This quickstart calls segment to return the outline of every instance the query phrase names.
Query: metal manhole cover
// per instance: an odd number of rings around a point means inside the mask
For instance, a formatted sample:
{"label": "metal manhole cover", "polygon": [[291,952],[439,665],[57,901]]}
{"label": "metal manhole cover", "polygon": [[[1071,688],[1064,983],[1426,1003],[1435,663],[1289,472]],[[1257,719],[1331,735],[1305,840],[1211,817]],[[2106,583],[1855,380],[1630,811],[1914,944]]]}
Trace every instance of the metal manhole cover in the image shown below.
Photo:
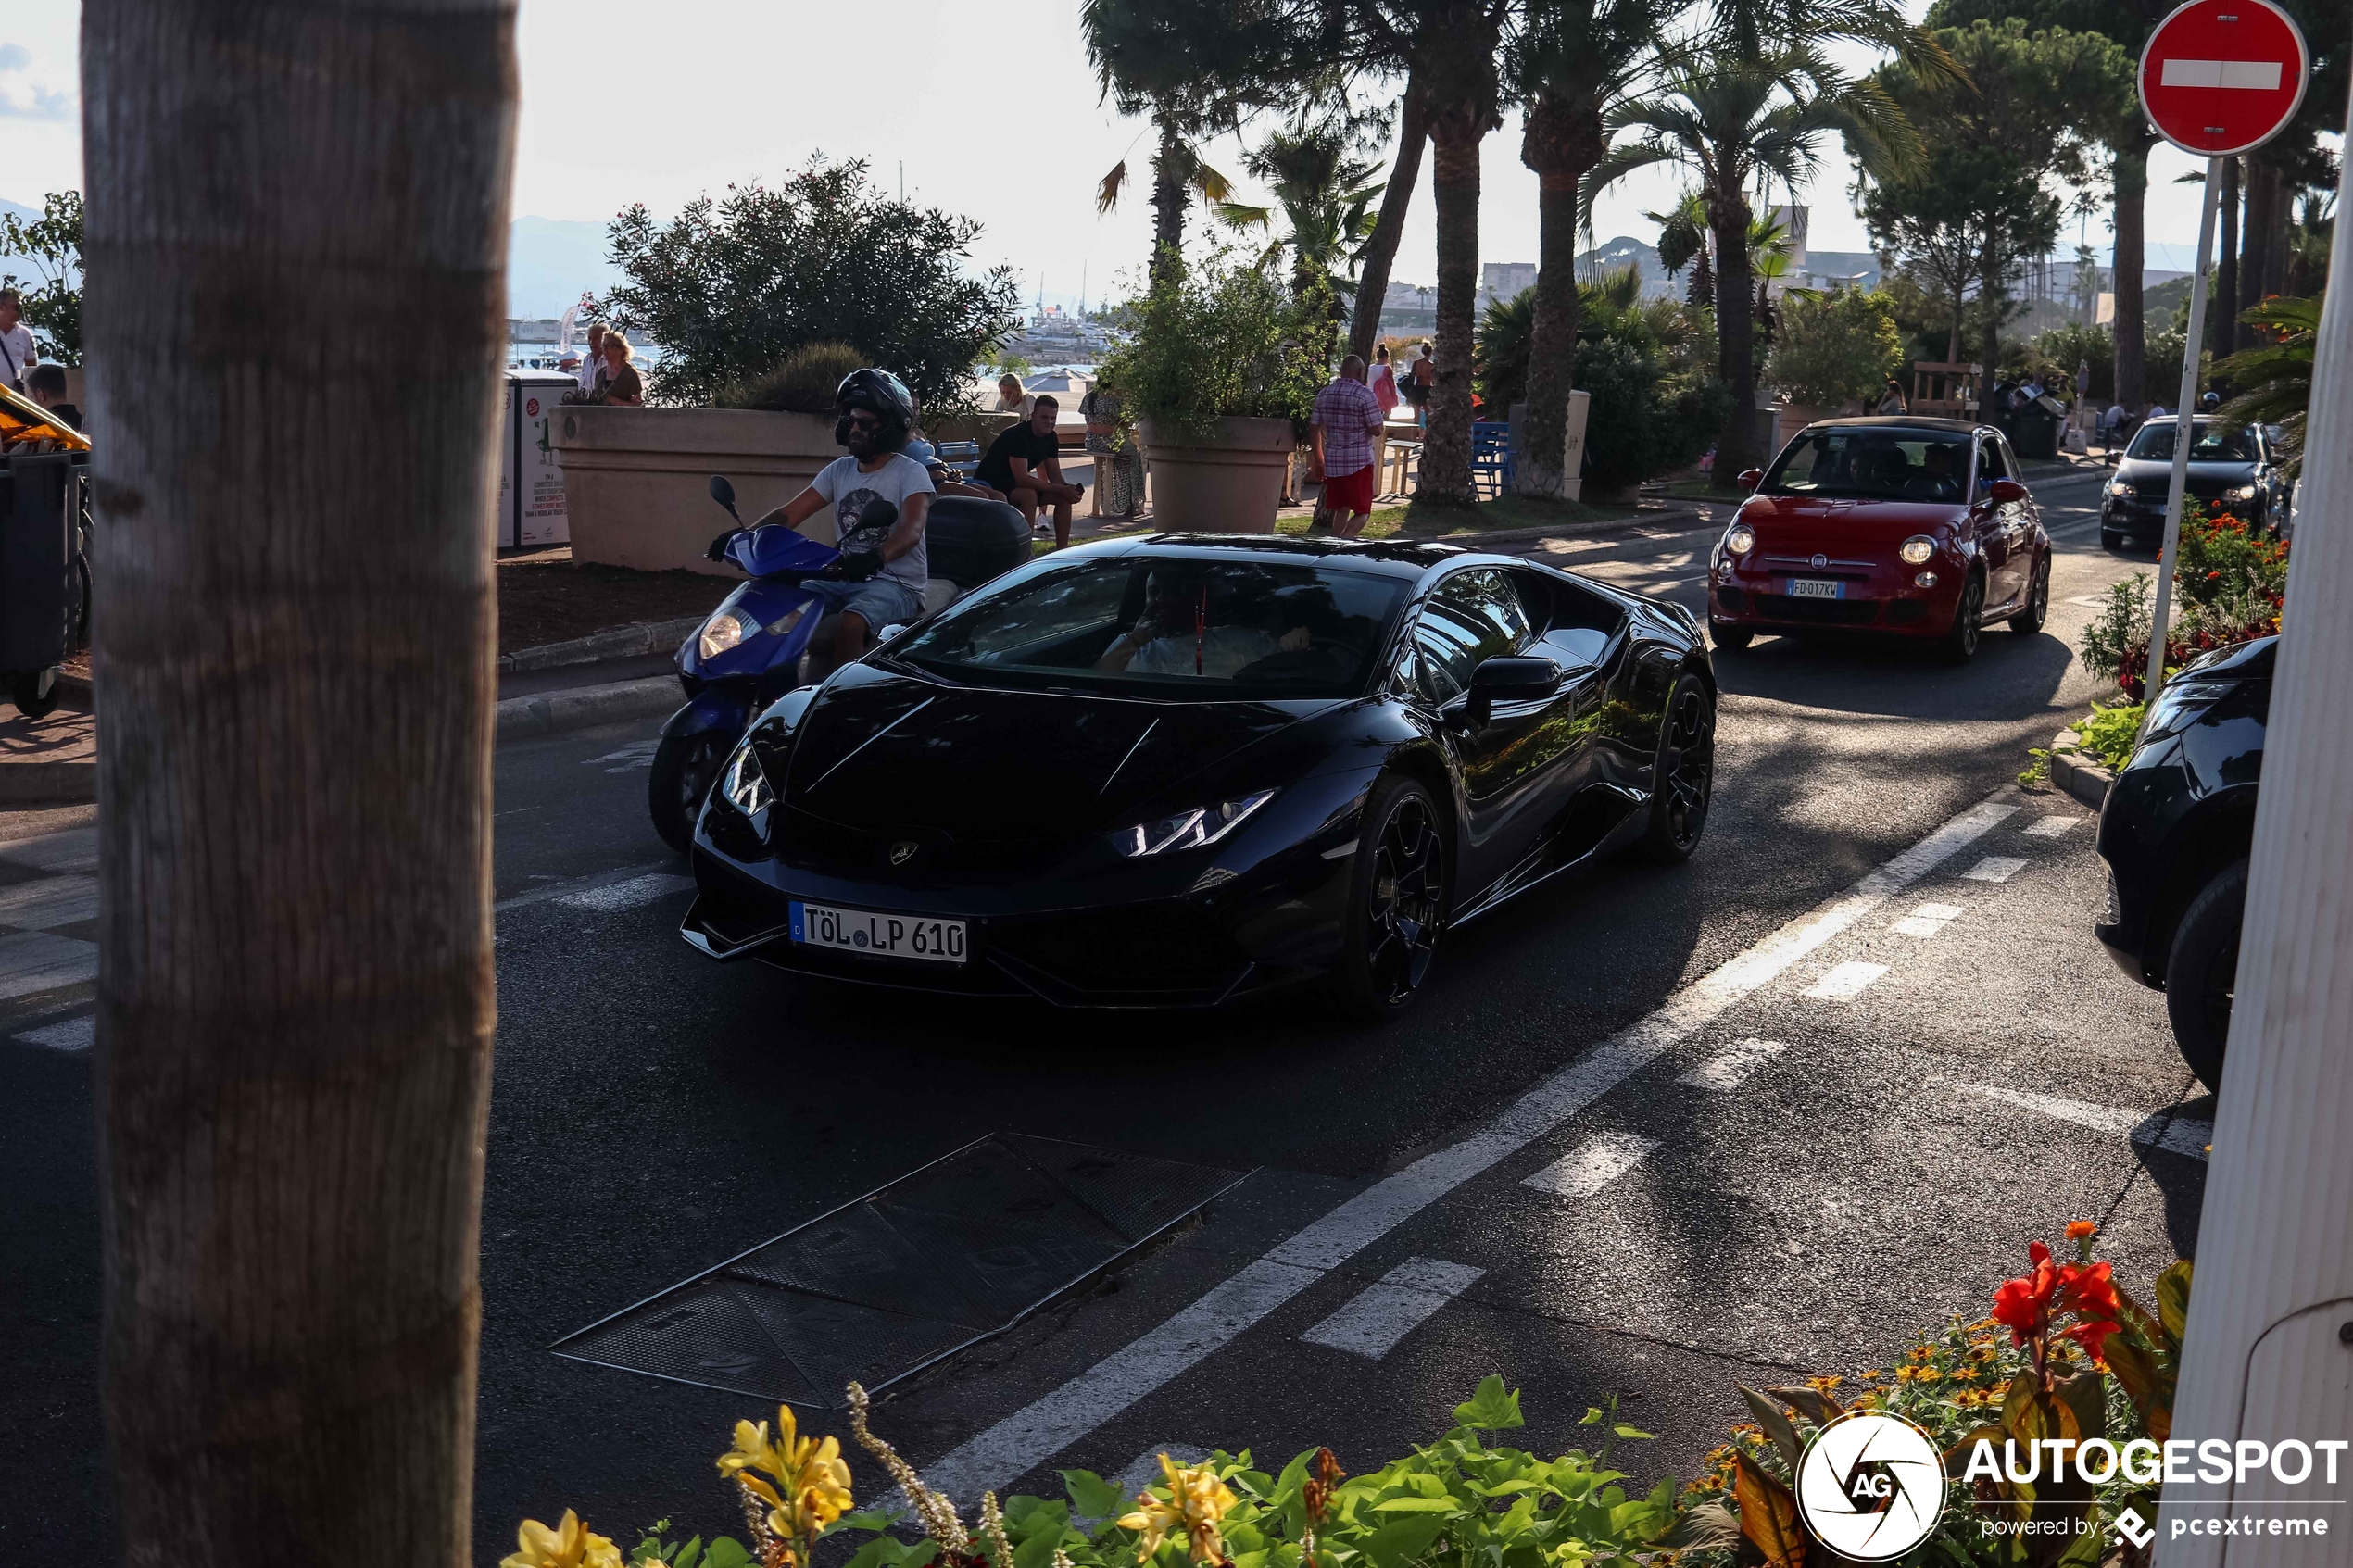
{"label": "metal manhole cover", "polygon": [[1111,1265],[1233,1186],[1249,1173],[1186,1164],[1026,1135],[995,1133],[551,1345],[558,1356],[767,1399],[837,1410],[849,1379],[877,1390],[1006,1327]]}

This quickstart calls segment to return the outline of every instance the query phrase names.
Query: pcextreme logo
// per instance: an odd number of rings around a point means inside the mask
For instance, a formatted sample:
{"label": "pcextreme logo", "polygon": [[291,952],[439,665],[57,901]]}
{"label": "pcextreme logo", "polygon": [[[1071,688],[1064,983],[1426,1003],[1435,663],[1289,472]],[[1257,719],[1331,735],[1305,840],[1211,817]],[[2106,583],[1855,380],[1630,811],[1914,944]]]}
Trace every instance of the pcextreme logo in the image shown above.
{"label": "pcextreme logo", "polygon": [[1927,1431],[1904,1417],[1881,1411],[1856,1411],[1837,1417],[1817,1431],[1801,1456],[1793,1490],[1801,1518],[1817,1538],[1838,1554],[1856,1562],[1878,1562],[1900,1557],[1934,1533],[1944,1505],[1946,1484],[1941,1454]]}

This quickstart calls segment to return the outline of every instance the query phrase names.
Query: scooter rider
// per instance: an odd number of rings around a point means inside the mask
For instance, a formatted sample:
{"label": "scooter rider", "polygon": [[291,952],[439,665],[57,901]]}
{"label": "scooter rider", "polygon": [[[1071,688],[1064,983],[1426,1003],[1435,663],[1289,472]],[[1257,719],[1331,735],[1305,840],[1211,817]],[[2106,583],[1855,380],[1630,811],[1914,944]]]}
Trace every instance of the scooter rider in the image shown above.
{"label": "scooter rider", "polygon": [[[934,483],[924,466],[901,451],[912,433],[914,401],[898,376],[881,369],[854,370],[837,387],[836,440],[849,451],[820,471],[802,494],[754,521],[754,529],[778,523],[796,529],[828,507],[834,510],[841,558],[823,575],[802,580],[803,589],[819,596],[836,616],[826,653],[837,667],[863,653],[870,630],[915,620],[922,614],[927,569],[925,532]],[[885,529],[865,524],[862,514],[877,499],[896,508],[896,521]],[[724,558],[724,534],[712,545],[712,558]]]}

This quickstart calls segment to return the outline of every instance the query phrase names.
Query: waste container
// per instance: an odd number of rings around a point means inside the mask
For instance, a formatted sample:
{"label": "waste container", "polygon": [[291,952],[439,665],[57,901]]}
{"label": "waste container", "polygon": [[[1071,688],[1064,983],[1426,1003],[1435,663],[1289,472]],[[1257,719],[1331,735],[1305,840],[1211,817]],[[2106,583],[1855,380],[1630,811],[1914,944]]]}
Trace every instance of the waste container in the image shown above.
{"label": "waste container", "polygon": [[89,613],[87,469],[90,448],[88,438],[20,395],[0,386],[0,679],[19,710],[28,718],[42,718],[57,706],[59,666],[85,633]]}
{"label": "waste container", "polygon": [[2027,460],[2054,460],[2058,455],[2058,435],[2063,415],[2052,411],[2052,399],[2042,398],[2030,402],[2014,411],[2007,425],[2017,456]]}

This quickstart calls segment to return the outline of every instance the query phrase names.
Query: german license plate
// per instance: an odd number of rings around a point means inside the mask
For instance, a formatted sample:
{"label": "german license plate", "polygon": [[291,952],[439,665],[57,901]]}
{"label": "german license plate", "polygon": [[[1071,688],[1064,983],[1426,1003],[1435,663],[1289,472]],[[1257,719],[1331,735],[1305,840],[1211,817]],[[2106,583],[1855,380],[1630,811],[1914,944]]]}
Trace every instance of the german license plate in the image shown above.
{"label": "german license plate", "polygon": [[962,964],[967,957],[966,924],[963,921],[873,913],[795,900],[789,902],[790,939],[796,943],[884,958]]}
{"label": "german license plate", "polygon": [[1843,597],[1843,583],[1836,580],[1808,580],[1793,578],[1788,581],[1789,596],[1805,598],[1838,599]]}

